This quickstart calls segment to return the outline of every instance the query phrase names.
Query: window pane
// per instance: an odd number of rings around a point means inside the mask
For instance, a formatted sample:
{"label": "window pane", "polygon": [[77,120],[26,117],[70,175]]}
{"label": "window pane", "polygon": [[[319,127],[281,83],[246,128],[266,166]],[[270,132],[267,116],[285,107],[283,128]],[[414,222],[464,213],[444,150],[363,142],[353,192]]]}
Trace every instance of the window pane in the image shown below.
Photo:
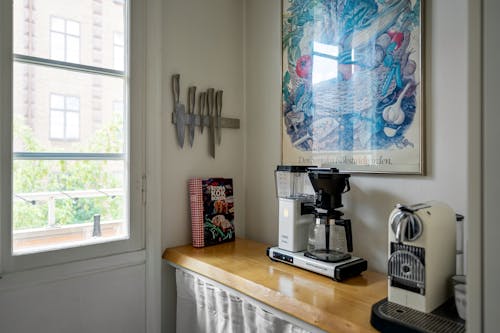
{"label": "window pane", "polygon": [[79,137],[79,113],[77,112],[66,112],[66,138],[69,139],[78,139]]}
{"label": "window pane", "polygon": [[68,20],[66,26],[66,33],[70,35],[77,36],[81,35],[80,34],[80,25],[79,23],[74,21]]}
{"label": "window pane", "polygon": [[55,17],[52,17],[50,22],[51,22],[50,30],[63,33],[65,33],[65,23],[64,19],[59,18]]}
{"label": "window pane", "polygon": [[[35,252],[55,247],[60,248],[74,246],[80,242],[102,242],[110,239],[128,237],[128,233],[126,207],[124,194],[125,182],[124,161],[21,161],[17,160],[13,163],[14,173],[13,239],[14,254],[26,252]],[[97,235],[94,231],[98,223],[94,223],[94,216],[99,216],[101,235]]]}
{"label": "window pane", "polygon": [[123,101],[113,101],[112,107],[113,109],[113,115],[117,117],[123,117],[124,107]]}
{"label": "window pane", "polygon": [[114,69],[120,70],[124,70],[124,60],[123,47],[119,46],[115,46],[114,49]]}
{"label": "window pane", "polygon": [[124,37],[123,33],[114,32],[114,44],[118,46],[123,46],[124,44]]}
{"label": "window pane", "polygon": [[80,40],[78,37],[68,36],[66,38],[67,45],[66,46],[66,61],[69,62],[76,63],[80,63]]}
{"label": "window pane", "polygon": [[79,103],[79,98],[77,97],[67,96],[66,99],[66,109],[69,110],[75,111],[79,111],[80,108]]}
{"label": "window pane", "polygon": [[118,70],[124,70],[124,37],[123,33],[118,32],[114,32],[113,37],[114,49],[113,47],[114,63],[114,68]]}
{"label": "window pane", "polygon": [[64,111],[58,111],[52,110],[50,116],[50,137],[53,139],[64,139]]}
{"label": "window pane", "polygon": [[52,109],[56,109],[63,110],[65,107],[65,100],[64,96],[55,94],[51,94],[50,97],[50,108]]}
{"label": "window pane", "polygon": [[52,34],[51,32],[50,48],[51,52],[50,57],[55,60],[64,61],[65,59],[65,46],[64,35],[62,34],[53,32]]}
{"label": "window pane", "polygon": [[[127,149],[129,109],[124,107],[119,114],[113,107],[113,102],[121,101],[128,106],[127,85],[127,73],[115,75],[99,75],[99,68],[112,69],[117,55],[126,60],[127,40],[125,22],[125,6],[118,6],[109,0],[103,1],[86,0],[76,1],[47,0],[25,2],[15,0],[14,5],[14,54],[36,57],[44,65],[26,64],[26,58],[14,56],[13,69],[13,251],[16,255],[129,238],[129,158]],[[59,68],[51,59],[69,62],[66,69]],[[79,64],[98,67],[96,72],[84,73],[87,69]],[[113,48],[121,42],[118,52]]]}
{"label": "window pane", "polygon": [[[84,74],[73,71],[52,68],[44,66],[30,65],[15,63],[14,68],[15,87],[14,92],[14,152],[81,152],[104,153],[123,153],[125,143],[124,114],[117,115],[113,113],[112,102],[118,100],[127,100],[124,91],[124,79],[113,77],[91,74]],[[60,138],[60,132],[48,134],[52,129],[49,117],[50,108],[60,110],[79,111],[79,130],[73,130],[77,123],[72,123],[72,137],[80,140],[65,142],[50,140],[51,134],[58,134],[52,138]],[[23,79],[27,74],[32,79],[28,81]],[[61,102],[61,96],[66,96],[66,102]]]}
{"label": "window pane", "polygon": [[[14,27],[16,32],[14,36],[14,53],[44,58],[53,59],[112,69],[114,68],[114,58],[113,51],[114,41],[113,32],[125,33],[125,6],[118,6],[111,0],[101,1],[83,0],[75,1],[36,1],[34,6],[24,6],[23,1],[14,2]],[[59,35],[58,40],[53,40],[54,33]],[[66,50],[68,52],[66,60],[62,52]],[[72,37],[80,41],[71,40],[66,37]],[[67,39],[67,46],[63,41]],[[30,19],[25,21],[26,16]]]}

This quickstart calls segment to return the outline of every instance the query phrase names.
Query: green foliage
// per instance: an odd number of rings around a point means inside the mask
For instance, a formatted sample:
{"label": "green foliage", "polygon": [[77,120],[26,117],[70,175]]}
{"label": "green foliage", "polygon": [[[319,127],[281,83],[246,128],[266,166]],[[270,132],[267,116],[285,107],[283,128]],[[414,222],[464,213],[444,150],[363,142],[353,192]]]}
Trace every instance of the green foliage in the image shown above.
{"label": "green foliage", "polygon": [[17,201],[18,202],[14,202],[13,209],[14,230],[24,229],[29,228],[37,228],[42,227],[47,225],[48,217],[48,207],[46,204],[44,205],[37,204],[33,205],[30,203],[21,202]]}
{"label": "green foliage", "polygon": [[[14,193],[59,192],[89,190],[97,190],[122,187],[123,179],[113,175],[113,170],[121,169],[120,161],[101,161],[79,160],[72,161],[62,160],[55,161],[15,160],[13,164],[13,171],[14,175],[13,186]],[[124,203],[124,198],[120,196],[116,197],[106,196],[94,198],[72,198],[68,196],[68,198],[55,200],[55,216],[57,225],[64,225],[91,222],[95,214],[101,215],[101,220],[123,219]],[[41,201],[34,204],[20,200],[16,200],[13,206],[13,212],[14,230],[47,226],[48,218],[48,201]],[[97,132],[89,143],[87,147],[82,147],[81,151],[113,153],[121,152],[123,148],[120,143],[123,142],[121,131],[122,125],[120,121],[115,120],[108,126]],[[36,140],[31,129],[22,123],[21,119],[14,119],[14,137],[22,143],[25,151],[36,152],[44,152],[43,148]]]}

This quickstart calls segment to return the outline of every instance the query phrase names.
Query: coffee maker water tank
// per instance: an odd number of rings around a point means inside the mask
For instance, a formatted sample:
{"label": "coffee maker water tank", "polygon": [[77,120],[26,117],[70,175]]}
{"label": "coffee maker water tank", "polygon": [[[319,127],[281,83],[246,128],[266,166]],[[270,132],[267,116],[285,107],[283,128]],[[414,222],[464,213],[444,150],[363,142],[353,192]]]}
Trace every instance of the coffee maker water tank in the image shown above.
{"label": "coffee maker water tank", "polygon": [[313,221],[312,209],[314,204],[315,193],[310,182],[307,171],[309,166],[295,166],[279,165],[275,172],[276,192],[278,199],[278,206],[279,212],[278,216],[279,230],[278,248],[293,252],[298,252],[306,249],[307,243],[308,227]]}
{"label": "coffee maker water tank", "polygon": [[446,204],[438,201],[430,201],[425,203],[409,206],[399,205],[391,212],[388,222],[389,238],[388,283],[388,300],[395,303],[427,313],[432,311],[445,302],[450,297],[450,278],[455,274],[456,226],[455,212]]}

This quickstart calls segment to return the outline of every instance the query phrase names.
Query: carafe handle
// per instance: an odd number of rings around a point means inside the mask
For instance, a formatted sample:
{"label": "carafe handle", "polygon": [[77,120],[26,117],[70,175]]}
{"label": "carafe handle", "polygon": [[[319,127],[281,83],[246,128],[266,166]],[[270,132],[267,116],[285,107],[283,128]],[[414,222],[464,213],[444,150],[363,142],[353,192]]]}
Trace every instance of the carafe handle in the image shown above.
{"label": "carafe handle", "polygon": [[343,192],[341,193],[345,193],[349,191],[350,191],[350,186],[349,179],[347,178],[345,178],[345,188]]}
{"label": "carafe handle", "polygon": [[343,226],[345,230],[346,239],[347,247],[347,252],[351,252],[353,251],[352,232],[351,224],[351,220],[347,219],[343,219],[339,220],[335,220],[335,225]]}

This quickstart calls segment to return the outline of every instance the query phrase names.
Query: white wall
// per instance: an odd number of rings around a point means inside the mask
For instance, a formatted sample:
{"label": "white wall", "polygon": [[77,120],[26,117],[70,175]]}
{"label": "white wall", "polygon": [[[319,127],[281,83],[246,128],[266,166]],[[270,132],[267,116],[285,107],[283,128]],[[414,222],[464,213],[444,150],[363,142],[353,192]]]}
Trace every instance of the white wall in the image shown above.
{"label": "white wall", "polygon": [[281,159],[281,116],[280,112],[281,104],[280,96],[281,88],[281,27],[280,18],[281,0],[252,0],[245,2],[245,8],[246,24],[245,29],[246,47],[245,52],[246,56],[245,69],[246,79],[247,145],[246,168],[247,190],[246,204],[247,237],[270,244],[276,244],[278,239],[277,201],[275,188],[274,171]]}
{"label": "white wall", "polygon": [[[194,177],[232,177],[234,182],[235,202],[235,222],[236,234],[239,238],[245,235],[245,218],[244,143],[245,121],[244,117],[243,68],[243,9],[241,0],[168,0],[163,3],[164,30],[163,34],[164,52],[163,87],[164,91],[162,129],[163,127],[162,150],[162,201],[163,205],[162,216],[163,229],[162,236],[162,248],[191,243],[191,233],[187,184],[188,179]],[[208,147],[208,132],[206,128],[201,135],[198,128],[195,133],[194,144],[191,149],[186,136],[183,150],[177,145],[175,127],[170,123],[173,104],[170,80],[173,73],[181,74],[181,101],[185,104],[188,85],[197,85],[197,92],[203,91],[210,87],[224,90],[222,113],[224,117],[240,118],[242,129],[223,129],[221,146],[216,146],[216,159],[210,157]],[[173,332],[175,327],[175,283],[171,269],[164,263],[162,276],[163,286],[163,332]]]}
{"label": "white wall", "polygon": [[164,6],[164,77],[163,158],[163,190],[164,209],[163,219],[165,228],[163,237],[164,245],[173,246],[189,243],[191,239],[187,189],[187,179],[194,177],[230,177],[234,178],[235,201],[235,222],[237,235],[245,235],[244,211],[245,207],[243,170],[244,150],[243,137],[244,129],[222,129],[222,146],[216,146],[216,159],[210,157],[208,147],[208,131],[206,127],[202,135],[196,128],[193,148],[189,146],[186,134],[183,150],[177,144],[175,128],[171,121],[173,106],[170,80],[173,73],[181,74],[181,102],[186,104],[187,87],[191,85],[197,86],[197,92],[204,91],[210,87],[224,90],[222,113],[224,117],[240,118],[243,126],[243,79],[242,6],[241,1],[225,0],[204,1],[200,0],[169,0]]}
{"label": "white wall", "polygon": [[[467,74],[467,0],[462,0],[426,1],[426,79],[425,83],[426,97],[426,144],[427,176],[373,175],[352,175],[351,180],[352,191],[344,196],[344,213],[353,220],[354,244],[355,254],[367,258],[370,268],[382,272],[386,271],[387,221],[390,212],[396,203],[414,203],[433,199],[445,201],[457,211],[467,216],[467,166],[468,158],[467,95],[468,91]],[[246,32],[247,140],[247,185],[246,228],[248,237],[272,244],[277,243],[277,208],[274,186],[273,171],[281,159],[280,84],[281,63],[280,34],[280,0],[254,0],[246,2]]]}

